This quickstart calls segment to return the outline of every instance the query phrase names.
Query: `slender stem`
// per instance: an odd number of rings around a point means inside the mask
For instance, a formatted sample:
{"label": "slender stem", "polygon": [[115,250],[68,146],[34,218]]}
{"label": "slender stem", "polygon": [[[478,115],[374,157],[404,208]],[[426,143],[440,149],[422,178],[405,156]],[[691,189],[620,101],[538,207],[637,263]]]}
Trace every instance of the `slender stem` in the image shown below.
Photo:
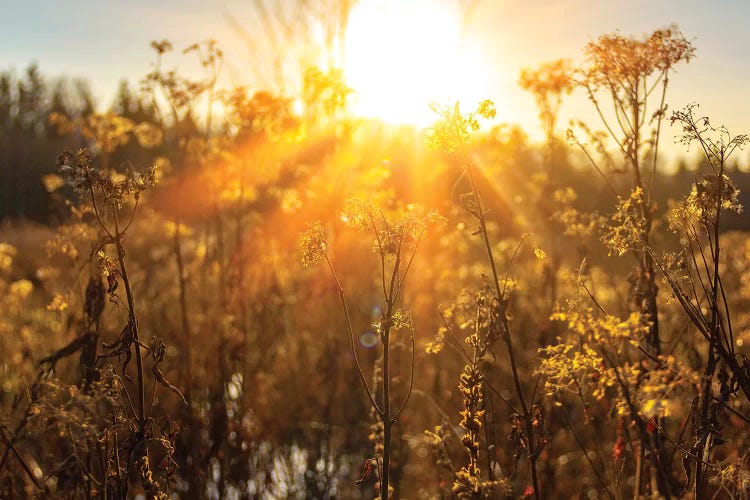
{"label": "slender stem", "polygon": [[101,227],[110,239],[114,239],[114,236],[111,234],[99,213],[96,201],[93,190],[93,188],[89,188],[90,195],[92,204],[96,218]]}
{"label": "slender stem", "polygon": [[411,254],[401,278],[398,282],[394,299],[395,303],[399,297],[405,281],[410,269],[418,248],[422,237],[421,233],[414,244],[414,247]]}
{"label": "slender stem", "polygon": [[[528,453],[534,491],[535,499],[541,500],[542,496],[540,491],[536,464],[537,457],[533,423],[531,413],[527,404],[520,382],[510,328],[504,306],[500,312],[503,331],[502,337],[507,348],[516,394],[520,404],[528,441]],[[478,220],[494,281],[497,300],[499,304],[504,304],[504,291],[500,287],[497,270],[486,225],[485,215],[483,210],[472,167],[467,155],[464,141],[460,140],[461,150],[468,174],[476,206],[475,216]]]}
{"label": "slender stem", "polygon": [[9,450],[11,450],[27,475],[31,480],[35,486],[38,490],[43,491],[39,484],[36,478],[29,467],[23,459],[19,452],[16,448],[11,439],[8,438],[6,434],[5,429],[0,427],[0,434],[5,442]]}
{"label": "slender stem", "polygon": [[596,466],[591,458],[587,449],[576,432],[572,425],[565,409],[561,409],[561,413],[565,421],[565,423],[578,446],[600,484],[604,488],[605,492],[610,499],[616,498],[609,488],[602,474]]}
{"label": "slender stem", "polygon": [[354,335],[349,311],[345,296],[344,290],[341,285],[337,274],[329,258],[326,256],[324,257],[333,276],[336,284],[339,297],[345,314],[347,329],[349,334],[351,350],[355,364],[360,380],[373,407],[382,418],[383,411],[375,400],[373,394],[368,385],[364,376],[356,351],[354,339]]}
{"label": "slender stem", "polygon": [[415,359],[415,341],[413,333],[411,339],[411,352],[412,350],[411,362],[410,379],[409,388],[407,394],[403,403],[395,413],[392,419],[395,422],[398,418],[407,404],[411,396],[413,388],[414,377]]}
{"label": "slender stem", "polygon": [[598,101],[595,97],[594,92],[589,85],[585,85],[586,90],[589,98],[592,102],[602,122],[609,133],[611,138],[616,142],[621,151],[624,151],[624,147],[610,126],[603,113]]}
{"label": "slender stem", "polygon": [[124,234],[119,231],[119,224],[116,209],[114,210],[115,232],[115,237],[114,241],[118,257],[119,264],[124,286],[126,291],[130,328],[132,332],[136,361],[137,373],[138,405],[138,413],[140,433],[143,434],[145,430],[145,396],[143,374],[143,364],[138,333],[138,326],[135,312],[134,301],[125,262],[122,241]]}
{"label": "slender stem", "polygon": [[[664,75],[662,81],[663,82],[660,106],[658,113],[656,132],[656,136],[654,140],[654,150],[653,154],[650,187],[650,191],[653,191],[653,185],[656,173],[656,168],[657,164],[660,139],[660,132],[664,114],[666,110],[665,107],[666,94],[669,80],[668,73],[669,69],[668,68],[664,70]],[[654,85],[658,83],[658,79]]]}
{"label": "slender stem", "polygon": [[645,449],[641,440],[638,447],[639,449],[636,459],[635,469],[636,468],[635,474],[634,489],[633,496],[634,500],[638,500],[640,497],[640,490],[644,456],[645,458]]}
{"label": "slender stem", "polygon": [[574,138],[574,142],[580,148],[587,158],[593,167],[605,183],[605,184],[609,189],[616,197],[620,196],[617,191],[605,175],[586,147],[576,138]]}
{"label": "slender stem", "polygon": [[[182,332],[185,338],[186,352],[186,393],[188,398],[191,398],[193,377],[192,368],[192,362],[193,358],[192,351],[192,342],[190,322],[188,314],[187,297],[187,287],[184,262],[182,254],[181,227],[180,214],[175,219],[175,231],[173,239],[173,248],[178,277],[179,298]],[[224,278],[220,276],[220,280]]]}
{"label": "slender stem", "polygon": [[383,424],[383,460],[380,490],[380,495],[382,500],[388,500],[389,496],[390,470],[391,444],[393,420],[391,418],[390,397],[389,344],[389,327],[385,333],[383,345],[384,346],[383,357],[383,384],[382,388],[383,402],[383,414],[381,415]]}
{"label": "slender stem", "polygon": [[474,214],[480,225],[480,229],[487,254],[493,277],[498,301],[503,301],[503,295],[500,288],[498,275],[486,225],[486,221],[484,211],[482,206],[475,179],[472,167],[467,154],[464,145],[462,141],[461,146],[463,157],[469,177],[471,187],[476,205],[476,213]]}
{"label": "slender stem", "polygon": [[[717,362],[713,346],[709,343],[708,350],[708,358],[704,375],[704,383],[700,416],[701,420],[696,427],[702,431],[698,439],[696,454],[701,460],[696,460],[694,492],[697,498],[701,493],[706,471],[701,461],[705,457],[707,461],[711,456],[710,429],[706,429],[705,425],[710,425],[708,416],[710,409],[710,404],[712,393],[712,384]],[[713,262],[711,293],[711,336],[714,344],[720,344],[721,340],[719,329],[720,319],[718,299],[719,301],[719,292],[720,236],[719,232],[720,224],[721,206],[723,194],[723,170],[724,164],[722,151],[720,160],[718,178],[719,185],[715,209],[715,219],[713,223],[713,233],[710,240]],[[732,352],[733,346],[727,340],[728,352]]]}
{"label": "slender stem", "polygon": [[381,280],[382,290],[384,297],[387,296],[386,284],[385,277],[385,253],[383,248],[381,236],[377,226],[374,220],[372,213],[370,213],[370,223],[373,229],[375,234],[378,247],[378,253],[380,258],[381,268]]}
{"label": "slender stem", "polygon": [[381,500],[387,500],[389,496],[390,467],[392,428],[395,418],[391,415],[390,386],[390,334],[392,326],[393,309],[395,304],[396,286],[398,279],[401,262],[401,252],[404,237],[401,233],[396,252],[396,258],[392,272],[388,294],[385,298],[387,307],[382,324],[381,340],[383,345],[383,384],[382,388],[383,406],[382,419],[384,428],[383,461],[380,490]]}

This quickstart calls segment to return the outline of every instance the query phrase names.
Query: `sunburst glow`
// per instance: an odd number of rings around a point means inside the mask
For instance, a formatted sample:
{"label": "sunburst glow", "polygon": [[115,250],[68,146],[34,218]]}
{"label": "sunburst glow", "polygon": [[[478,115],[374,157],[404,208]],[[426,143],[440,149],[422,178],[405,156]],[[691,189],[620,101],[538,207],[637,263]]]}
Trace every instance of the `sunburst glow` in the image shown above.
{"label": "sunburst glow", "polygon": [[432,101],[460,100],[470,105],[486,97],[489,93],[480,49],[473,45],[470,35],[463,33],[461,17],[443,4],[418,0],[406,2],[363,2],[353,11],[348,30],[345,67],[348,83],[356,92],[354,111],[359,115],[379,118],[387,122],[427,125],[435,118],[427,105]]}

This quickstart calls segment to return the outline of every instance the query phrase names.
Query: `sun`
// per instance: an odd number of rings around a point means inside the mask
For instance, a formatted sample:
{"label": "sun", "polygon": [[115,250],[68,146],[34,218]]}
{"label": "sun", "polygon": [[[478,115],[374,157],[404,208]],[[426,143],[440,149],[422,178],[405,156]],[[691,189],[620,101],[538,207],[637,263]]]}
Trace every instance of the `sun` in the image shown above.
{"label": "sun", "polygon": [[462,30],[461,17],[444,4],[435,0],[417,0],[386,2],[366,0],[357,5],[351,14],[346,39],[345,75],[348,83],[355,91],[353,110],[357,115],[377,118],[390,123],[426,126],[436,119],[429,106],[432,101],[443,102],[460,101],[470,107],[488,96],[488,72],[483,68],[481,51]]}

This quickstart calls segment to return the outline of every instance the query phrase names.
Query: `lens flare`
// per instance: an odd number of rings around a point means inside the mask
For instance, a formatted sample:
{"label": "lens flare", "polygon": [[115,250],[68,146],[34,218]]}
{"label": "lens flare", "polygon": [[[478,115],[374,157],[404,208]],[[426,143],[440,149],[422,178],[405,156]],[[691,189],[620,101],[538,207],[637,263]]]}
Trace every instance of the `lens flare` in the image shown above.
{"label": "lens flare", "polygon": [[378,338],[376,334],[370,331],[367,331],[361,335],[359,340],[361,345],[366,348],[372,348],[376,346],[378,342]]}

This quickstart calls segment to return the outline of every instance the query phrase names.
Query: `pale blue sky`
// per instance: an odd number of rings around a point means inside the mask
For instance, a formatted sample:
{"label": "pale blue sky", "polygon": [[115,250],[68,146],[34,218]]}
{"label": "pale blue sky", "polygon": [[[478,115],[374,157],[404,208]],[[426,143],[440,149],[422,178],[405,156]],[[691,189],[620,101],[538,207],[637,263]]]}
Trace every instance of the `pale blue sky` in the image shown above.
{"label": "pale blue sky", "polygon": [[[671,102],[674,108],[695,101],[717,123],[724,123],[734,132],[750,132],[750,99],[746,90],[750,77],[750,60],[747,31],[750,20],[750,1],[732,0],[483,0],[470,29],[481,44],[490,86],[488,96],[497,101],[499,116],[504,120],[519,122],[528,128],[534,128],[536,112],[531,98],[518,89],[516,84],[520,68],[560,57],[579,59],[583,45],[601,34],[619,30],[624,34],[645,34],[674,22],[697,47],[696,58],[672,78]],[[0,69],[20,72],[32,61],[37,61],[44,75],[84,77],[89,80],[100,105],[110,105],[118,80],[126,77],[134,83],[151,68],[152,52],[148,45],[152,39],[169,38],[178,49],[200,40],[216,38],[227,51],[227,83],[253,83],[253,70],[243,43],[226,21],[225,13],[229,12],[252,33],[257,31],[252,17],[251,0],[163,0],[156,2],[141,0],[30,0],[20,1],[0,0]],[[565,107],[565,116],[578,113],[583,99],[574,96]],[[392,5],[398,0],[382,0]],[[378,0],[360,0],[371,3]],[[452,0],[434,0],[445,3]]]}

